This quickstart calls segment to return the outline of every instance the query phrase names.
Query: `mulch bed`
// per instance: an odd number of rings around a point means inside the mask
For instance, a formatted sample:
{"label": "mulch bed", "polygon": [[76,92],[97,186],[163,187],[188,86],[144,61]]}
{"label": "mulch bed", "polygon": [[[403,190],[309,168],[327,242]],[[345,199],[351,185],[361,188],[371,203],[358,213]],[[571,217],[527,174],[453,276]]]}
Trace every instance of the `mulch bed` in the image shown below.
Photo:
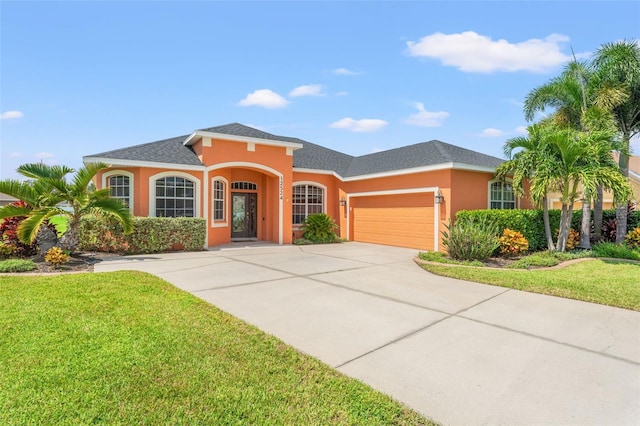
{"label": "mulch bed", "polygon": [[36,264],[37,269],[25,273],[58,273],[81,272],[93,272],[95,264],[102,261],[103,258],[113,256],[117,256],[117,254],[94,252],[83,252],[79,251],[74,253],[70,258],[68,262],[55,268],[44,260],[41,256],[35,256],[28,259],[31,260]]}

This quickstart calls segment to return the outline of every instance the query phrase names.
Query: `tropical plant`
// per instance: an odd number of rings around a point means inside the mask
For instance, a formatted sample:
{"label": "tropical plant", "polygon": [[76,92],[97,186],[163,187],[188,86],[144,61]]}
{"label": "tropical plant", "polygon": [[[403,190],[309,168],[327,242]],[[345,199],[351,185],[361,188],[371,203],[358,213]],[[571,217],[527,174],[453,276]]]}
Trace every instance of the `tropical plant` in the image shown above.
{"label": "tropical plant", "polygon": [[335,231],[337,230],[337,226],[335,222],[329,215],[322,213],[315,213],[307,216],[302,225],[303,237],[305,239],[317,243],[328,243],[336,241],[338,237]]}
{"label": "tropical plant", "polygon": [[521,254],[527,251],[529,247],[529,244],[527,240],[521,232],[512,230],[507,228],[503,230],[503,234],[499,237],[500,247],[500,251],[502,255],[507,256],[516,256]]}
{"label": "tropical plant", "polygon": [[98,172],[108,166],[102,163],[93,163],[86,165],[77,171],[69,182],[66,177],[75,170],[65,166],[52,166],[40,163],[21,165],[16,171],[30,180],[22,181],[10,179],[0,181],[0,191],[22,200],[26,203],[26,207],[8,205],[0,208],[0,219],[19,216],[26,216],[17,229],[18,238],[25,244],[33,243],[41,230],[46,231],[50,220],[57,216],[65,216],[68,220],[67,229],[57,243],[63,248],[73,252],[79,243],[78,234],[80,219],[85,216],[99,214],[103,217],[111,217],[116,219],[127,233],[132,231],[132,217],[127,207],[118,200],[110,197],[108,188],[92,192],[88,188],[89,184]]}
{"label": "tropical plant", "polygon": [[49,249],[43,259],[48,263],[49,263],[56,269],[70,260],[69,254],[65,253],[61,248],[57,247],[53,247]]}
{"label": "tropical plant", "polygon": [[[619,168],[625,177],[629,176],[629,163],[630,141],[633,136],[640,133],[640,43],[636,40],[623,40],[602,45],[596,54],[592,63],[593,74],[598,85],[613,95],[608,96],[599,98],[602,105],[608,101],[611,106],[617,129],[623,145],[619,155]],[[626,204],[618,204],[616,209],[617,227],[616,242],[620,243],[624,240],[627,228],[626,221],[627,208]]]}
{"label": "tropical plant", "polygon": [[[35,244],[26,244],[20,241],[17,234],[17,230],[23,220],[26,219],[26,216],[16,216],[12,217],[8,217],[0,220],[0,241],[8,247],[12,247],[12,254],[18,256],[30,256],[36,252]],[[19,201],[9,204],[21,208],[28,208],[27,204],[22,201]]]}
{"label": "tropical plant", "polygon": [[453,225],[450,220],[445,231],[442,231],[443,239],[443,244],[446,248],[448,253],[451,258],[465,261],[484,260],[493,254],[500,245],[496,236],[499,232],[497,226],[489,221],[479,220],[458,220]]}
{"label": "tropical plant", "polygon": [[640,227],[638,227],[628,232],[625,238],[625,243],[629,248],[634,249],[640,249]]}

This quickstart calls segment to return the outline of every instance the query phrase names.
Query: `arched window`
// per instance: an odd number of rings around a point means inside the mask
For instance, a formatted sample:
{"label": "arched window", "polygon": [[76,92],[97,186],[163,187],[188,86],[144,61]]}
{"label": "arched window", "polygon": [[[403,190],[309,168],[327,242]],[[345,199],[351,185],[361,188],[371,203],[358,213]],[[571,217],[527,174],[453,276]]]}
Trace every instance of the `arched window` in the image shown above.
{"label": "arched window", "polygon": [[513,188],[510,182],[495,181],[490,183],[489,190],[489,209],[515,209],[516,207],[515,198]]}
{"label": "arched window", "polygon": [[108,187],[110,191],[110,197],[121,200],[125,206],[127,206],[132,212],[133,208],[133,174],[127,171],[115,170],[104,173],[102,180],[102,188]]}
{"label": "arched window", "polygon": [[293,186],[293,194],[292,199],[293,203],[293,224],[302,224],[308,215],[318,213],[324,213],[324,200],[325,188],[311,184],[297,184]]}
{"label": "arched window", "polygon": [[178,176],[169,176],[160,178],[155,181],[155,217],[195,217],[195,183],[189,179]]}
{"label": "arched window", "polygon": [[242,181],[236,181],[231,183],[231,189],[234,190],[257,190],[257,184],[252,182]]}

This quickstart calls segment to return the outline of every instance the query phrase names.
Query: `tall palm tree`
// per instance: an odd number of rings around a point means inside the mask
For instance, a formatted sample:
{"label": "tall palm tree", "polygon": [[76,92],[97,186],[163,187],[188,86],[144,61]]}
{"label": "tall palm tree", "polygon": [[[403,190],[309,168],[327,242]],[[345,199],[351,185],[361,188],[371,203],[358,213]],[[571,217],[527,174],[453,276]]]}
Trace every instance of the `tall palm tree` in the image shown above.
{"label": "tall palm tree", "polygon": [[496,171],[497,177],[503,179],[512,175],[512,186],[516,195],[520,196],[524,195],[523,182],[527,179],[531,184],[529,194],[534,205],[542,205],[543,213],[543,220],[548,250],[554,250],[554,245],[550,227],[547,199],[549,180],[544,177],[554,168],[550,165],[555,163],[555,159],[551,156],[543,135],[543,124],[532,124],[527,128],[528,136],[509,139],[504,145],[504,154],[509,160],[501,164]]}
{"label": "tall palm tree", "polygon": [[65,166],[51,166],[39,163],[21,165],[16,171],[30,180],[22,181],[9,179],[0,181],[0,191],[26,202],[29,206],[23,207],[8,205],[0,208],[0,219],[17,216],[26,216],[18,228],[18,238],[25,243],[34,243],[39,232],[50,219],[57,216],[65,216],[68,220],[67,229],[59,241],[61,247],[73,252],[79,243],[79,226],[81,218],[87,215],[99,214],[105,217],[112,217],[120,222],[125,232],[132,232],[132,217],[128,208],[118,200],[110,197],[108,188],[96,191],[89,191],[89,185],[96,174],[107,166],[102,163],[91,163],[78,170],[71,180],[67,182],[67,176],[75,171]]}
{"label": "tall palm tree", "polygon": [[[629,177],[629,162],[630,140],[633,136],[640,133],[640,42],[636,40],[624,40],[605,44],[597,51],[592,64],[592,71],[598,84],[602,87],[611,91],[622,91],[622,101],[613,102],[612,110],[623,145],[619,157],[619,168],[624,176]],[[617,225],[616,242],[623,242],[627,229],[627,205],[617,205],[616,210],[616,217]]]}

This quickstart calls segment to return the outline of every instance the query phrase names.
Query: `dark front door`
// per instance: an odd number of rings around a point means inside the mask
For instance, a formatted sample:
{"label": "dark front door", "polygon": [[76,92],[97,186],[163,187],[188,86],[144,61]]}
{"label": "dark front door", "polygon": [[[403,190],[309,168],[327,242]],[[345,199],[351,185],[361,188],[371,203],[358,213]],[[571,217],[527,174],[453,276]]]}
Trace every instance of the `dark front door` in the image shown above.
{"label": "dark front door", "polygon": [[257,237],[257,193],[232,193],[232,215],[233,219],[232,224],[231,239],[253,238]]}

